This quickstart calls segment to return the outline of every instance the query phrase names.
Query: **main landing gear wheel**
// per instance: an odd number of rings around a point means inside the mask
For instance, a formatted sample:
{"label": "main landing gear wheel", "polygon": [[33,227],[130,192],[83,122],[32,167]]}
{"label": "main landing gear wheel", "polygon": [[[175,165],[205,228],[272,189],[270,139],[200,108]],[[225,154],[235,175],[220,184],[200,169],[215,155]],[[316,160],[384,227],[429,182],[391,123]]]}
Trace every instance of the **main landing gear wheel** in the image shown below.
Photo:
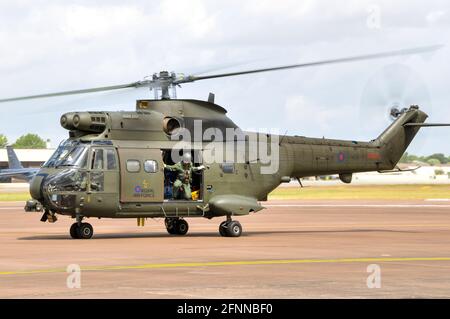
{"label": "main landing gear wheel", "polygon": [[78,232],[79,238],[84,239],[88,239],[92,238],[93,234],[93,227],[88,223],[82,223],[81,226],[78,227]]}
{"label": "main landing gear wheel", "polygon": [[70,230],[70,236],[74,239],[79,239],[78,232],[78,223],[75,223],[71,225]]}
{"label": "main landing gear wheel", "polygon": [[173,218],[166,218],[165,221],[165,225],[167,230],[169,234],[174,235],[185,235],[188,231],[189,227],[187,222],[183,219]]}
{"label": "main landing gear wheel", "polygon": [[237,221],[225,221],[220,224],[219,228],[219,232],[221,236],[226,237],[240,237],[242,233],[242,228],[241,224]]}
{"label": "main landing gear wheel", "polygon": [[88,239],[92,238],[93,234],[93,227],[88,223],[81,223],[81,225],[78,225],[78,223],[74,223],[70,228],[70,234],[72,238],[77,239]]}
{"label": "main landing gear wheel", "polygon": [[172,218],[165,218],[165,224],[167,232],[172,235],[176,234],[176,219]]}
{"label": "main landing gear wheel", "polygon": [[177,220],[176,225],[176,234],[181,235],[185,235],[188,231],[188,227],[189,229],[188,223],[183,219],[179,219],[181,220]]}
{"label": "main landing gear wheel", "polygon": [[219,227],[219,232],[221,236],[225,237],[227,236],[226,231],[227,233],[227,223],[229,222],[225,221],[221,223]]}

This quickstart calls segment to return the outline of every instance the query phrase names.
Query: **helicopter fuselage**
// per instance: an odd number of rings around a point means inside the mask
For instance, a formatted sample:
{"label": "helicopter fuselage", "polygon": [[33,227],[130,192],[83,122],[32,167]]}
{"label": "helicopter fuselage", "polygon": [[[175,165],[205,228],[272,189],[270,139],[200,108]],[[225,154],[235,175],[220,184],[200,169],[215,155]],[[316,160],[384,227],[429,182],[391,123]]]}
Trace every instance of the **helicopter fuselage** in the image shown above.
{"label": "helicopter fuselage", "polygon": [[[33,198],[41,203],[50,214],[60,214],[75,217],[122,218],[169,217],[207,217],[244,215],[264,209],[259,202],[267,200],[267,195],[283,182],[288,182],[292,178],[330,174],[338,174],[343,182],[349,183],[354,172],[390,170],[394,167],[419,128],[404,128],[403,122],[423,122],[427,115],[414,107],[399,118],[378,138],[369,142],[348,141],[246,132],[218,140],[217,136],[236,129],[236,125],[227,117],[223,108],[207,102],[191,100],[149,101],[138,101],[137,112],[83,112],[64,114],[61,120],[62,126],[70,129],[70,138],[62,143],[51,158],[31,182],[30,189]],[[193,177],[193,194],[190,200],[174,199],[172,191],[174,179],[165,171],[164,166],[176,162],[174,156],[184,151],[192,152],[195,165],[203,164],[207,167]],[[272,152],[270,162],[261,158],[261,153],[266,155]],[[251,140],[257,141],[254,152],[250,148]],[[180,137],[185,133],[189,134],[188,139]],[[195,132],[200,124],[200,134]]]}
{"label": "helicopter fuselage", "polygon": [[[137,218],[140,226],[147,217],[165,217],[165,225],[169,234],[185,235],[189,224],[182,218],[197,216],[207,217],[226,216],[226,220],[219,225],[220,236],[239,237],[243,231],[240,222],[232,220],[231,216],[248,214],[263,209],[260,202],[265,201],[269,193],[281,183],[307,176],[338,174],[343,183],[350,183],[354,172],[392,170],[421,127],[428,126],[450,126],[448,123],[424,124],[427,115],[416,106],[392,110],[391,115],[396,119],[379,137],[369,142],[346,141],[280,135],[276,133],[243,133],[226,114],[226,110],[214,103],[214,94],[210,93],[207,101],[176,99],[175,88],[181,84],[227,77],[377,59],[436,51],[443,46],[429,46],[309,62],[214,74],[190,74],[162,71],[142,80],[124,84],[0,99],[0,103],[42,98],[147,87],[155,92],[155,100],[138,100],[136,112],[73,112],[61,116],[61,125],[69,131],[69,139],[63,143],[30,183],[30,192],[33,198],[25,206],[26,211],[45,210],[41,220],[55,222],[57,214],[69,215],[77,219],[70,229],[71,238],[86,239],[93,237],[93,226],[81,221],[86,217]],[[187,158],[194,157],[194,162],[181,164],[180,155]]]}

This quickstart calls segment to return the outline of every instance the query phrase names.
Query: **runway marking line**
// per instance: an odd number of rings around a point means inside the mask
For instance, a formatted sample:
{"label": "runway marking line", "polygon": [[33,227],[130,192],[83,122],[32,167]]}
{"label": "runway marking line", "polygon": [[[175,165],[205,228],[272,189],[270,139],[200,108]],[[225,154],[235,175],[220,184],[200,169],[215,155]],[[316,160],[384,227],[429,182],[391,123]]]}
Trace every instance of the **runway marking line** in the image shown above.
{"label": "runway marking line", "polygon": [[[450,257],[383,257],[381,258],[353,258],[331,259],[303,259],[281,260],[266,260],[244,261],[201,262],[173,263],[150,264],[114,266],[101,266],[81,267],[81,271],[100,271],[129,270],[152,269],[182,268],[197,267],[224,266],[262,265],[302,264],[327,263],[363,263],[386,262],[400,262],[423,261],[450,261]],[[1,271],[0,275],[20,275],[33,274],[56,273],[65,273],[67,269],[59,268],[53,269],[44,269],[17,271]]]}

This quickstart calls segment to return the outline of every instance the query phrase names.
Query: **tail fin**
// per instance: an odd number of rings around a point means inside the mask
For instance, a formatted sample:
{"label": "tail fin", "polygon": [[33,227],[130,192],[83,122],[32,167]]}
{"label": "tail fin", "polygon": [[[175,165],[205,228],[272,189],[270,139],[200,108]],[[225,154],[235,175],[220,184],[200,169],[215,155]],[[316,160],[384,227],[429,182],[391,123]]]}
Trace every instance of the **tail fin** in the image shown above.
{"label": "tail fin", "polygon": [[12,147],[13,146],[7,146],[7,151],[9,167],[11,169],[19,169],[23,168],[23,167],[16,154]]}
{"label": "tail fin", "polygon": [[382,169],[393,169],[396,165],[422,126],[421,123],[424,123],[428,116],[427,114],[419,110],[418,106],[412,106],[397,118],[375,141],[380,145],[384,160],[382,164]]}

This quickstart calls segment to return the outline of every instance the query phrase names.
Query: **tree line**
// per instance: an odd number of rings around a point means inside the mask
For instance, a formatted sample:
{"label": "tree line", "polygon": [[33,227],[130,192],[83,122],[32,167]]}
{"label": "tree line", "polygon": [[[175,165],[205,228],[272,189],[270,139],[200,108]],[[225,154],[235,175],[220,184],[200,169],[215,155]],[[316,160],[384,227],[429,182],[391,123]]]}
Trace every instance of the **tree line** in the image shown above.
{"label": "tree line", "polygon": [[449,164],[450,162],[450,156],[446,156],[445,154],[441,153],[437,153],[427,156],[418,156],[405,152],[400,161],[400,163],[409,163],[418,162],[427,163],[430,165]]}
{"label": "tree line", "polygon": [[[11,146],[14,148],[21,149],[41,149],[46,148],[47,144],[46,141],[36,134],[29,133],[19,137]],[[0,134],[0,148],[5,148],[8,144],[9,146],[9,142],[6,136],[2,134]]]}
{"label": "tree line", "polygon": [[[450,164],[450,157],[442,153],[437,153],[427,156],[419,156],[411,154],[406,151],[400,160],[400,163],[408,163],[419,162],[428,163],[429,165]],[[29,133],[19,137],[12,145],[14,148],[21,149],[39,149],[46,148],[47,142],[36,134]],[[0,148],[5,148],[8,144],[8,140],[6,136],[0,133]]]}

